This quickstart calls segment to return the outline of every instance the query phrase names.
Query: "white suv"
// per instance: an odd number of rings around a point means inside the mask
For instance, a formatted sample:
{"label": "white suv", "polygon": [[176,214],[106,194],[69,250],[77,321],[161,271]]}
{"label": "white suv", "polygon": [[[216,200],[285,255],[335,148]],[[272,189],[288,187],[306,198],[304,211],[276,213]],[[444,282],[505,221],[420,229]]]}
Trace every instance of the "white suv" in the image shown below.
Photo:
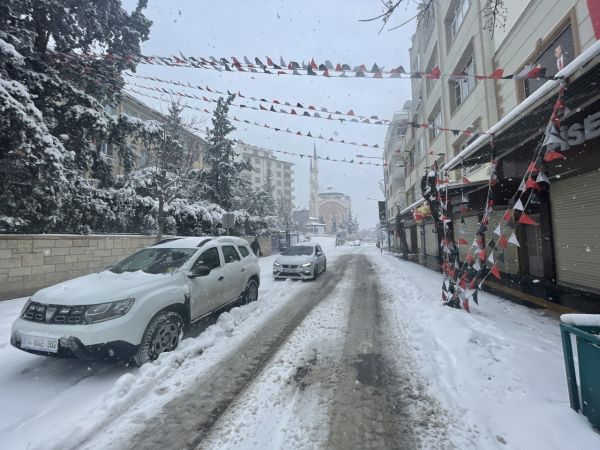
{"label": "white suv", "polygon": [[258,299],[259,273],[259,261],[243,238],[228,237],[173,238],[141,250],[104,271],[77,278],[40,290],[29,299],[12,327],[11,344],[24,351],[50,356],[131,360],[140,365],[155,359],[163,352],[170,351],[177,347],[188,325],[236,301],[250,302]]}

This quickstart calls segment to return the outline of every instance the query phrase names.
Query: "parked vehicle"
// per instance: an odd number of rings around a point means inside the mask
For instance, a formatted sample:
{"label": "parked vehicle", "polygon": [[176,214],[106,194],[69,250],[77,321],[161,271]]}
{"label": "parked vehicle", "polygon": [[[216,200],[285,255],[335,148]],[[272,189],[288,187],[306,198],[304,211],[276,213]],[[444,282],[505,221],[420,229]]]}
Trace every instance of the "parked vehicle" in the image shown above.
{"label": "parked vehicle", "polygon": [[273,274],[275,279],[295,278],[304,280],[309,279],[315,280],[321,272],[325,272],[327,265],[326,256],[319,244],[309,243],[303,243],[300,245],[295,245],[290,247],[285,251],[274,261],[273,268]]}
{"label": "parked vehicle", "polygon": [[170,239],[139,251],[104,271],[73,279],[38,291],[26,303],[19,318],[12,325],[11,344],[19,349],[32,353],[50,356],[131,360],[139,365],[155,359],[162,353],[176,349],[188,325],[237,301],[251,302],[258,298],[259,276],[258,259],[244,238],[226,237],[195,237]]}

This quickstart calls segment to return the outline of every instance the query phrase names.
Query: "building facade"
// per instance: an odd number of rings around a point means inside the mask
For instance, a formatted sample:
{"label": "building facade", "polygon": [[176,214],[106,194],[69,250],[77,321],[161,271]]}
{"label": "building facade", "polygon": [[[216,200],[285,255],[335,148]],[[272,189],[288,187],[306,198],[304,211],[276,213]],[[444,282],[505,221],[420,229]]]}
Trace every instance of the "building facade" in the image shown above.
{"label": "building facade", "polygon": [[384,149],[384,160],[386,164],[384,168],[384,183],[386,214],[388,221],[387,227],[389,232],[391,249],[399,251],[401,245],[395,232],[396,224],[396,215],[406,207],[405,170],[403,156],[403,152],[406,148],[406,134],[410,117],[411,102],[407,101],[400,112],[395,112],[386,134]]}
{"label": "building facade", "polygon": [[340,192],[329,191],[318,194],[318,212],[321,223],[325,223],[324,231],[328,234],[333,234],[347,230],[349,224],[352,219],[351,214],[351,198],[345,194]]}
{"label": "building facade", "polygon": [[[465,74],[469,77],[441,76],[437,81],[422,77],[413,79],[412,126],[406,131],[406,208],[401,211],[410,250],[420,262],[439,269],[440,240],[430,219],[416,224],[412,213],[422,205],[420,182],[423,174],[437,163],[450,177],[449,198],[451,203],[464,206],[452,213],[455,240],[463,237],[469,244],[478,230],[484,230],[484,242],[500,239],[494,232],[513,233],[518,245],[510,245],[501,252],[503,263],[497,263],[501,277],[488,279],[486,285],[515,296],[527,291],[537,303],[552,303],[555,308],[600,311],[600,226],[600,108],[600,2],[584,0],[506,0],[506,19],[504,28],[497,28],[492,36],[482,25],[482,0],[434,1],[432,26],[421,22],[413,39],[411,54],[414,69],[426,74],[437,65],[443,74]],[[559,135],[548,141],[548,125],[555,109],[561,82],[554,76],[562,78],[567,87],[562,101],[567,108],[561,118]],[[478,80],[475,76],[490,74],[501,68],[506,75],[542,70],[546,77],[510,77]],[[466,131],[455,134],[417,125],[421,123]],[[550,145],[558,145],[558,156],[548,160],[543,157]],[[458,250],[463,261],[471,246],[465,245]],[[490,160],[494,162],[494,183],[490,185]],[[490,223],[481,223],[485,213]],[[528,221],[519,223],[524,213]],[[498,255],[497,248],[487,250]]]}
{"label": "building facade", "polygon": [[[106,112],[115,118],[123,115],[142,120],[151,120],[162,122],[165,120],[165,116],[132,96],[124,93],[122,99],[116,107],[109,106],[105,107]],[[188,147],[194,149],[195,156],[194,161],[194,168],[201,168],[203,164],[203,150],[206,145],[206,141],[190,130],[185,131],[185,140]],[[138,141],[134,139],[130,139],[130,143],[133,150],[134,160],[134,168],[139,169],[144,168],[149,164],[151,156],[146,148]],[[124,171],[123,165],[111,144],[103,143],[101,146],[101,150],[112,164],[114,175],[123,175]]]}
{"label": "building facade", "polygon": [[273,190],[272,194],[275,201],[279,203],[283,202],[291,213],[294,203],[294,176],[293,163],[277,159],[270,150],[238,142],[236,152],[240,158],[248,162],[252,165],[253,170],[244,172],[244,175],[250,183],[252,188],[255,190],[263,189],[267,184],[267,180],[270,176]]}

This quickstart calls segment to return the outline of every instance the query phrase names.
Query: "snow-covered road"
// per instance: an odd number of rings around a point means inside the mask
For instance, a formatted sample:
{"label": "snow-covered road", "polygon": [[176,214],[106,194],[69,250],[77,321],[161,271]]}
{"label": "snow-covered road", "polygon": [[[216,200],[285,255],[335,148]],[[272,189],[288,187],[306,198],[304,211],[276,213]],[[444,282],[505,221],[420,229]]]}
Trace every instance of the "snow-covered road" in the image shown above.
{"label": "snow-covered road", "polygon": [[235,308],[199,326],[179,349],[140,369],[67,360],[47,359],[14,350],[8,342],[11,322],[20,310],[23,300],[0,302],[0,449],[33,448],[201,448],[205,449],[358,448],[436,448],[587,449],[600,448],[600,439],[583,418],[569,408],[557,321],[539,311],[531,310],[487,294],[480,295],[480,307],[474,306],[471,314],[443,307],[439,303],[440,274],[385,254],[372,247],[332,249],[333,240],[322,240],[328,256],[328,270],[315,283],[273,282],[270,271],[273,257],[261,259],[261,285],[259,302]]}

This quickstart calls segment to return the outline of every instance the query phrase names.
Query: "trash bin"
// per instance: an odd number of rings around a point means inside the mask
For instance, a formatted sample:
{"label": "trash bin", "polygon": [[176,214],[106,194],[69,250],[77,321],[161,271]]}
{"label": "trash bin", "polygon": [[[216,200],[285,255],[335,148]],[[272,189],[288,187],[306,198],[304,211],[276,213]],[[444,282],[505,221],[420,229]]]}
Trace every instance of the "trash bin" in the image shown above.
{"label": "trash bin", "polygon": [[[597,430],[600,430],[600,315],[582,314],[563,314],[561,318],[560,328],[570,402],[571,407],[576,411],[581,412]],[[579,387],[577,382],[571,335],[575,336],[577,353],[579,378]]]}

